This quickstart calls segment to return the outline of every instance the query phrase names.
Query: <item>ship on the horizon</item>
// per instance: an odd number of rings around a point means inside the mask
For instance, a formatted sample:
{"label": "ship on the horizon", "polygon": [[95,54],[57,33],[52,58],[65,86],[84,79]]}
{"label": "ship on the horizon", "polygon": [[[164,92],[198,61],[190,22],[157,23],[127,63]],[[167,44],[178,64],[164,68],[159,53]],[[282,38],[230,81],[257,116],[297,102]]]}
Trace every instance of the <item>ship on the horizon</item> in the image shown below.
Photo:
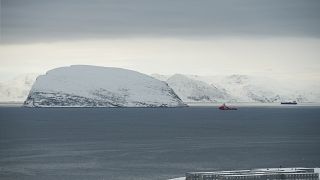
{"label": "ship on the horizon", "polygon": [[218,107],[220,110],[237,110],[237,108],[233,107],[226,106],[226,105],[224,102],[222,105]]}
{"label": "ship on the horizon", "polygon": [[286,106],[286,104],[291,105],[296,105],[298,103],[295,101],[289,101],[285,102],[281,102],[281,104],[285,104]]}

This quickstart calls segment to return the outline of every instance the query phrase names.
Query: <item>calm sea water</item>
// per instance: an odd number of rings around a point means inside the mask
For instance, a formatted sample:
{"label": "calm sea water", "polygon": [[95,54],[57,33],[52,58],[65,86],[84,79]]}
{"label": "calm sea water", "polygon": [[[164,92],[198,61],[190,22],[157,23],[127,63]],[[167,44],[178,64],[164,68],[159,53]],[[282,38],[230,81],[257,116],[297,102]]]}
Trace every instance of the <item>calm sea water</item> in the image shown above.
{"label": "calm sea water", "polygon": [[242,107],[237,111],[220,111],[212,107],[164,108],[40,108],[0,107],[0,179],[15,179],[38,180],[65,179],[69,180],[96,179],[113,179],[117,180],[132,179],[165,179],[182,176],[189,171],[203,171],[227,169],[246,169],[251,168],[300,166],[311,167],[320,167],[320,107]]}

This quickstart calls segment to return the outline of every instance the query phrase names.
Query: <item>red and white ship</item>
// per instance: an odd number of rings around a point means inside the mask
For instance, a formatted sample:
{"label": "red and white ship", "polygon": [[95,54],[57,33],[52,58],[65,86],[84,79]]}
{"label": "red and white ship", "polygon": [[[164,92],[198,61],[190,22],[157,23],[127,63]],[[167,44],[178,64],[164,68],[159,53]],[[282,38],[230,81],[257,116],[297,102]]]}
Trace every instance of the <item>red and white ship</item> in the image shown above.
{"label": "red and white ship", "polygon": [[219,106],[219,109],[222,110],[237,110],[237,108],[233,107],[229,107],[225,105],[227,104],[223,103],[223,105]]}

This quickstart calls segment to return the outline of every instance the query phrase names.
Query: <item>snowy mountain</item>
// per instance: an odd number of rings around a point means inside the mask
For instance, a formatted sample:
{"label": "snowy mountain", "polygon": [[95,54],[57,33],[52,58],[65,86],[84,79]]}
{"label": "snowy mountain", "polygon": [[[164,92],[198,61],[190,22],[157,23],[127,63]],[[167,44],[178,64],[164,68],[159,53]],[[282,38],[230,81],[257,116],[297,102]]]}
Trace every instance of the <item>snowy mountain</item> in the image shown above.
{"label": "snowy mountain", "polygon": [[[281,81],[271,78],[253,76],[243,75],[215,76],[182,75],[181,74],[171,75],[151,74],[155,78],[167,82],[177,95],[185,102],[256,102],[266,103],[270,102],[291,101],[295,100],[299,102],[320,102],[320,84],[311,79],[308,83],[306,80],[300,81],[302,80]],[[23,102],[26,98],[31,87],[37,76],[36,74],[23,74],[9,81],[0,83],[0,102],[16,101]]]}
{"label": "snowy mountain", "polygon": [[256,102],[269,103],[285,101],[291,101],[295,100],[299,102],[305,102],[309,101],[307,97],[302,95],[298,90],[298,89],[292,86],[286,82],[281,82],[271,78],[262,77],[258,77],[243,75],[229,75],[231,76],[202,77],[194,78],[197,79],[201,79],[207,83],[216,85],[218,87],[223,87],[226,91],[226,92],[230,94],[237,99],[238,102]]}
{"label": "snowy mountain", "polygon": [[178,74],[176,74],[167,79],[167,82],[171,88],[175,91],[182,100],[187,103],[190,102],[217,102],[228,101],[232,101],[232,96],[227,93],[224,89],[220,89],[214,86],[215,85],[210,85],[202,81],[192,79],[184,75]]}
{"label": "snowy mountain", "polygon": [[23,74],[11,80],[4,82],[0,83],[0,102],[23,102],[26,98],[37,76],[37,74]]}
{"label": "snowy mountain", "polygon": [[166,83],[144,74],[129,70],[117,68],[77,65],[74,66],[57,68],[49,71],[44,75],[39,76],[33,86],[25,102],[25,106],[36,107],[167,107],[186,106]]}
{"label": "snowy mountain", "polygon": [[[320,87],[315,85],[312,86],[304,85],[304,82],[299,82],[295,81],[291,82],[285,81],[279,81],[275,79],[263,77],[243,75],[213,76],[183,75],[173,75],[167,79],[167,83],[172,87],[179,97],[186,102],[246,102],[271,103],[285,101],[312,102],[320,102]],[[162,78],[166,76],[156,75],[155,78],[161,77]]]}

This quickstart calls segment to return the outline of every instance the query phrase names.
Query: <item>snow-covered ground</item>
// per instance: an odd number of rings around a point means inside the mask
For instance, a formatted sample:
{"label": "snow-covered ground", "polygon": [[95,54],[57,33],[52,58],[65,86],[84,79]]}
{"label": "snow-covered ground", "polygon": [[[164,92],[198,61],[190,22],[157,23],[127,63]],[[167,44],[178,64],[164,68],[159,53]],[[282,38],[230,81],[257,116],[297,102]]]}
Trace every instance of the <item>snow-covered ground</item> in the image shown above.
{"label": "snow-covered ground", "polygon": [[[297,85],[289,81],[282,81],[272,78],[254,76],[242,75],[231,75],[229,76],[203,76],[205,77],[197,76],[191,76],[192,78],[203,81],[209,84],[217,86],[225,89],[227,93],[231,94],[239,102],[259,102],[268,103],[286,101],[291,101],[295,100],[299,102],[318,102],[320,97],[314,96],[306,96],[312,92],[318,92],[320,89],[314,88],[302,88],[306,85]],[[302,84],[304,82],[295,82],[298,84]]]}
{"label": "snow-covered ground", "polygon": [[21,75],[5,82],[0,83],[0,102],[23,102],[26,98],[30,90],[38,75],[36,74],[21,74]]}
{"label": "snow-covered ground", "polygon": [[168,85],[164,82],[147,75],[134,71],[118,68],[113,68],[93,66],[76,65],[74,66],[57,68],[49,71],[45,74],[38,77],[31,90],[25,104],[26,106],[49,107],[63,107],[67,106],[78,107],[146,107],[158,107],[162,106],[167,107],[186,106]]}
{"label": "snow-covered ground", "polygon": [[277,80],[273,78],[260,77],[256,76],[239,75],[219,76],[208,76],[188,75],[176,74],[171,76],[155,74],[154,77],[166,81],[185,102],[190,104],[212,102],[229,102],[262,103],[278,103],[284,101],[292,101],[294,100],[300,103],[303,102],[320,102],[320,86],[313,82],[298,81],[294,82],[291,81]]}
{"label": "snow-covered ground", "polygon": [[218,102],[231,101],[233,100],[232,96],[227,93],[224,89],[220,89],[214,86],[215,85],[210,85],[202,81],[198,80],[192,79],[184,75],[179,74],[175,74],[169,78],[166,81],[169,85],[178,95],[183,101],[188,103],[191,102]]}

